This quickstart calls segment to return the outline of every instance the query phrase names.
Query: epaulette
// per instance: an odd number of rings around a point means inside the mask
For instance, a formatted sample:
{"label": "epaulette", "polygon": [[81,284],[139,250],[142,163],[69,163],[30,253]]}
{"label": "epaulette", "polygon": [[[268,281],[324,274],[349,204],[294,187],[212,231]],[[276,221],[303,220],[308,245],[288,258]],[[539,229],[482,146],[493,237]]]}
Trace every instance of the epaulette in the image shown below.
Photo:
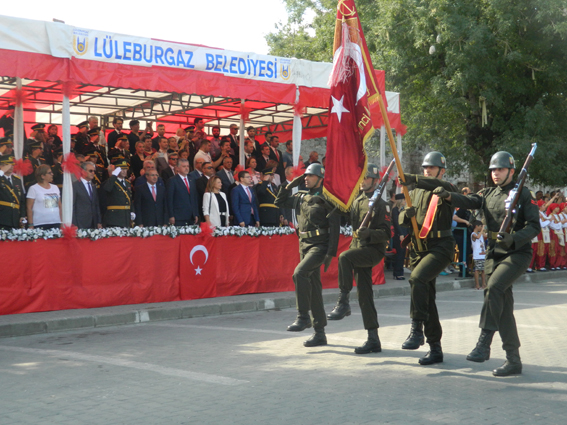
{"label": "epaulette", "polygon": [[14,174],[12,174],[12,178],[16,178],[21,180],[19,176]]}

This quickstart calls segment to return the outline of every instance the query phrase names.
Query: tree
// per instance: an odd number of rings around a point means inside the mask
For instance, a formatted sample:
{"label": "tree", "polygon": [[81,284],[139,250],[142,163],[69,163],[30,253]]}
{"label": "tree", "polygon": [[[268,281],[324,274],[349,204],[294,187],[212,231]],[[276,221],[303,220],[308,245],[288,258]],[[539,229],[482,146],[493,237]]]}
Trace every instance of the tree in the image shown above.
{"label": "tree", "polygon": [[[510,151],[521,165],[533,142],[538,142],[538,151],[530,169],[531,178],[540,183],[558,185],[567,182],[567,146],[563,139],[567,133],[567,73],[567,8],[563,0],[357,0],[357,7],[375,67],[385,69],[388,87],[401,93],[402,116],[409,129],[405,139],[409,148],[426,144],[445,153],[453,171],[466,166],[479,178],[485,175],[490,156],[498,150]],[[329,0],[287,0],[288,11],[303,31],[301,57],[306,59],[330,61],[336,2]],[[291,34],[281,31],[268,37],[268,42],[273,54],[286,55],[285,45]],[[317,9],[317,17],[309,25],[300,20],[308,8]]]}

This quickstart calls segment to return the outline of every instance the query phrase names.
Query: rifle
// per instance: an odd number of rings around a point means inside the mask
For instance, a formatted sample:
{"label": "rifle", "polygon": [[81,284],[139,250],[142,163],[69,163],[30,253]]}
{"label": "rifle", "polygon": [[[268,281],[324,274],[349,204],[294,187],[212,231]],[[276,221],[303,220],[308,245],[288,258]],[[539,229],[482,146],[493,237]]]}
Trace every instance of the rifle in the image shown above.
{"label": "rifle", "polygon": [[[518,177],[516,184],[509,194],[508,198],[505,200],[506,216],[500,228],[499,232],[510,233],[514,216],[516,212],[516,207],[528,173],[528,168],[532,161],[537,147],[537,143],[533,143],[532,148],[528,156]],[[497,239],[503,239],[499,234]]]}
{"label": "rifle", "polygon": [[359,228],[368,227],[369,224],[372,217],[373,212],[376,201],[380,198],[389,178],[389,175],[395,163],[395,159],[393,159],[386,170],[372,196],[369,201],[369,209],[362,222]]}

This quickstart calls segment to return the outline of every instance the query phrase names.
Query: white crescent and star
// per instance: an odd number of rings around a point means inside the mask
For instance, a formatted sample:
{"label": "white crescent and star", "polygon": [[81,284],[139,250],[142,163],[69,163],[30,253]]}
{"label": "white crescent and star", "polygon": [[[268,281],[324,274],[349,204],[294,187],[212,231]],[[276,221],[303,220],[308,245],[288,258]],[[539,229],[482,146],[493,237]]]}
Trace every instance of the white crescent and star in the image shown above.
{"label": "white crescent and star", "polygon": [[331,110],[331,113],[336,113],[339,123],[341,122],[342,114],[343,113],[349,113],[350,111],[345,108],[343,104],[344,98],[344,94],[339,101],[331,95],[333,106]]}
{"label": "white crescent and star", "polygon": [[[197,245],[192,248],[192,249],[190,253],[190,260],[191,264],[195,264],[193,262],[193,255],[197,252],[202,251],[205,255],[205,261],[203,265],[208,261],[208,255],[209,257],[208,251],[205,246],[201,245]],[[201,275],[201,271],[204,270],[199,266],[194,270],[196,271],[196,275]]]}

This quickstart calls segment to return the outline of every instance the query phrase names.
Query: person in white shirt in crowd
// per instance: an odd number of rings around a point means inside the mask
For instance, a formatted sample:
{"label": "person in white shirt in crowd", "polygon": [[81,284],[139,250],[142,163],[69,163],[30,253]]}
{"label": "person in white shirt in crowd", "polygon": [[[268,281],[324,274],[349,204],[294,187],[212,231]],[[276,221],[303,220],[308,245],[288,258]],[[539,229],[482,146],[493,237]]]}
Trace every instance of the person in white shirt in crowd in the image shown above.
{"label": "person in white shirt in crowd", "polygon": [[541,272],[546,272],[548,268],[546,268],[550,244],[550,221],[546,213],[546,210],[550,201],[546,203],[542,198],[536,202],[539,208],[539,215],[541,231],[533,241],[532,239],[532,246],[533,252],[532,261],[529,268],[525,271],[528,273],[533,273],[535,269]]}
{"label": "person in white shirt in crowd", "polygon": [[221,179],[217,176],[212,176],[209,180],[203,198],[203,205],[202,209],[204,218],[206,223],[213,227],[225,227],[229,225],[230,210],[226,194],[221,191],[222,185]]}
{"label": "person in white shirt in crowd", "polygon": [[53,173],[50,166],[43,164],[36,169],[35,174],[37,183],[31,186],[28,191],[26,204],[27,208],[28,226],[30,228],[52,229],[61,227],[62,217],[61,198],[59,188],[55,185],[51,184],[53,180]]}
{"label": "person in white shirt in crowd", "polygon": [[481,275],[482,283],[482,289],[486,288],[486,282],[484,269],[484,265],[486,254],[485,241],[486,235],[483,231],[483,223],[477,220],[472,223],[473,229],[471,236],[471,246],[473,254],[474,269],[475,289],[481,289],[479,285],[479,274]]}
{"label": "person in white shirt in crowd", "polygon": [[547,213],[550,221],[551,237],[549,253],[549,258],[550,268],[552,271],[559,270],[563,267],[563,260],[565,256],[565,239],[562,224],[559,215],[560,209],[560,205],[556,203],[551,203],[548,208]]}

